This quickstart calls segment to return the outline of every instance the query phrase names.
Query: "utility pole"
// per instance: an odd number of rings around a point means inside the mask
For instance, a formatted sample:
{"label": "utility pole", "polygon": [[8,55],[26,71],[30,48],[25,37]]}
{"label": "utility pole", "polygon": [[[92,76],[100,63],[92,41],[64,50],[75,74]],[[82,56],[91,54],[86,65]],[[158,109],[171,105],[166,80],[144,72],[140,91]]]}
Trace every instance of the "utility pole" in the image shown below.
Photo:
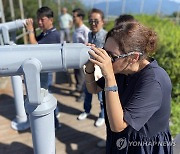
{"label": "utility pole", "polygon": [[94,0],[91,0],[91,9],[94,8]]}
{"label": "utility pole", "polygon": [[3,4],[2,0],[0,0],[0,14],[1,22],[4,23],[5,21],[4,11]]}
{"label": "utility pole", "polygon": [[[13,0],[9,0],[10,9],[11,17],[12,21],[15,20],[15,14],[14,9]],[[16,31],[12,31],[11,34],[11,38],[15,43],[16,41]]]}
{"label": "utility pole", "polygon": [[126,13],[125,12],[126,2],[126,0],[122,0],[122,14]]}
{"label": "utility pole", "polygon": [[61,13],[61,0],[57,0],[58,8],[58,15],[62,14]]}
{"label": "utility pole", "polygon": [[38,5],[40,9],[42,6],[42,0],[38,0]]}
{"label": "utility pole", "polygon": [[159,0],[159,6],[158,7],[157,14],[159,17],[161,13],[162,1],[163,0]]}
{"label": "utility pole", "polygon": [[[19,0],[19,5],[20,9],[21,19],[24,19],[24,15],[23,2],[22,0]],[[26,31],[24,27],[23,30],[23,34],[24,38],[23,36],[24,40],[24,44],[27,44],[28,40],[27,42]]]}
{"label": "utility pole", "polygon": [[144,0],[141,0],[140,10],[140,14],[144,13],[143,12],[144,4]]}
{"label": "utility pole", "polygon": [[176,23],[179,24],[180,18],[180,3],[177,11],[176,19]]}
{"label": "utility pole", "polygon": [[109,8],[109,0],[106,0],[106,18],[108,22],[108,18]]}
{"label": "utility pole", "polygon": [[13,0],[9,0],[10,9],[12,21],[13,20],[15,19],[15,15],[14,10]]}

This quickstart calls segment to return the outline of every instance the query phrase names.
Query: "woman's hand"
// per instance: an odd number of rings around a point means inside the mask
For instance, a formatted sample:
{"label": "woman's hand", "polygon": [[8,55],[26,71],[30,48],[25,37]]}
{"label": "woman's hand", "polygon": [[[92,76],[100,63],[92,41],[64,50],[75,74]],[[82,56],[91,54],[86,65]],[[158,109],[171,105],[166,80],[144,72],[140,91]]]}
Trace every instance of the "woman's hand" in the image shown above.
{"label": "woman's hand", "polygon": [[94,58],[90,58],[90,62],[92,62],[94,64],[98,65],[101,69],[103,75],[107,80],[107,78],[111,78],[113,74],[114,77],[114,74],[112,64],[111,59],[108,55],[106,51],[104,49],[98,48],[92,46],[91,49],[94,51],[89,51],[90,55]]}
{"label": "woman's hand", "polygon": [[[86,68],[86,72],[93,72],[95,70],[94,65],[91,61],[89,61],[85,64]],[[95,44],[87,43],[86,44],[86,45],[91,47],[95,47]]]}

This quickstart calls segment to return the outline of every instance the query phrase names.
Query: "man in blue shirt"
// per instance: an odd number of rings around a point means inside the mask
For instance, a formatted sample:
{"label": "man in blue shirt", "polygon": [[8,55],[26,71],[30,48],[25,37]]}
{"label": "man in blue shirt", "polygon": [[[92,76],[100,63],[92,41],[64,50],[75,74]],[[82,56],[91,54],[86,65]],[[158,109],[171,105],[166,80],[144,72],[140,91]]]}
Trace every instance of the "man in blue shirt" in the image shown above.
{"label": "man in blue shirt", "polygon": [[[103,28],[104,22],[104,15],[102,11],[94,8],[94,10],[93,8],[89,14],[89,22],[91,30],[88,35],[88,42],[93,44],[97,47],[99,48],[103,48],[105,42],[105,38],[107,33]],[[92,98],[92,94],[91,94],[88,92],[86,87],[85,86],[85,91],[84,108],[84,112],[83,112],[79,115],[77,119],[79,120],[83,120],[86,119],[90,112],[91,108]],[[104,110],[102,96],[102,92],[99,92],[98,95],[98,99],[100,103],[100,106],[101,110],[99,114],[99,116],[95,123],[95,126],[98,127],[103,125],[104,123]],[[97,79],[101,77],[101,72],[99,71],[100,72],[95,74],[97,74],[96,77]],[[97,67],[96,70],[95,72],[97,72]]]}
{"label": "man in blue shirt", "polygon": [[[60,43],[60,35],[59,33],[53,25],[53,18],[54,14],[52,10],[50,8],[46,7],[42,7],[37,10],[37,19],[39,28],[43,31],[41,33],[39,36],[35,37],[35,34],[33,24],[33,19],[31,18],[27,19],[26,22],[26,28],[29,34],[29,40],[31,44],[51,44]],[[40,77],[41,88],[48,89],[49,91],[49,88],[52,84],[52,73],[42,73],[41,72]],[[56,128],[60,127],[60,125],[55,115],[55,126]]]}

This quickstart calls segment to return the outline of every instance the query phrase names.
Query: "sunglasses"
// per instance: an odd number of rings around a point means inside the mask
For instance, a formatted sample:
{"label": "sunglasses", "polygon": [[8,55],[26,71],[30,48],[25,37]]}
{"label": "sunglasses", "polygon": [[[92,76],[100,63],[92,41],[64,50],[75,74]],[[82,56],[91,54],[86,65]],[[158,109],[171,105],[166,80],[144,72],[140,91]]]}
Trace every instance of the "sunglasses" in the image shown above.
{"label": "sunglasses", "polygon": [[[118,60],[119,59],[127,57],[134,54],[136,52],[130,52],[126,54],[122,54],[117,56],[112,55],[110,51],[108,51],[103,48],[107,53],[111,59],[112,63]],[[139,55],[141,56],[144,54],[140,52],[139,51]]]}
{"label": "sunglasses", "polygon": [[89,22],[90,25],[94,24],[97,25],[99,24],[99,20],[96,19],[92,20],[94,19],[90,19]]}

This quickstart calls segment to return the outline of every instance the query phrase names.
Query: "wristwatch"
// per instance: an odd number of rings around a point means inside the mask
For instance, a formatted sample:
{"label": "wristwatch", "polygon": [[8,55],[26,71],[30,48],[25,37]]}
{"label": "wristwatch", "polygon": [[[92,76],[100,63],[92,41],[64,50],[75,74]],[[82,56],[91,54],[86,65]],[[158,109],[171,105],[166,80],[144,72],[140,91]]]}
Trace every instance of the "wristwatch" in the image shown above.
{"label": "wristwatch", "polygon": [[118,88],[115,84],[114,86],[106,87],[105,86],[104,91],[111,91],[115,92],[118,91]]}

